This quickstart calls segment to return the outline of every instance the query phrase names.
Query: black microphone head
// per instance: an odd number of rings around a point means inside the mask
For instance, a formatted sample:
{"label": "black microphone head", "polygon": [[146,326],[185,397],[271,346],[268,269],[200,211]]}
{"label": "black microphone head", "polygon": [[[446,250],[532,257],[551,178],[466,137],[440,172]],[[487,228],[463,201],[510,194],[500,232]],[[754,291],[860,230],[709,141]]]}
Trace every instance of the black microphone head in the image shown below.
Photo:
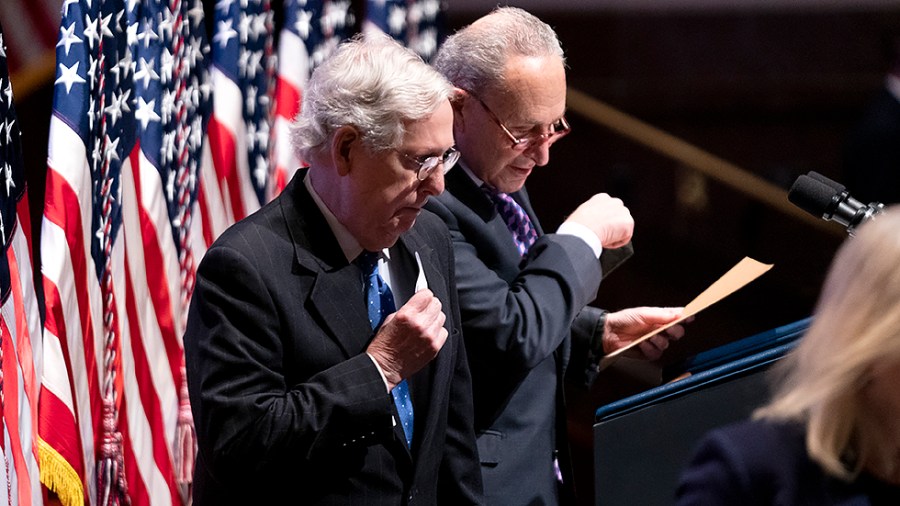
{"label": "black microphone head", "polygon": [[834,206],[840,201],[840,196],[843,192],[843,186],[837,185],[839,189],[831,186],[815,178],[805,175],[800,175],[792,186],[788,194],[789,201],[806,211],[818,217],[822,217],[828,219],[834,210]]}
{"label": "black microphone head", "polygon": [[809,171],[807,175],[812,178],[825,184],[835,189],[836,192],[843,192],[847,188],[845,186],[815,171]]}

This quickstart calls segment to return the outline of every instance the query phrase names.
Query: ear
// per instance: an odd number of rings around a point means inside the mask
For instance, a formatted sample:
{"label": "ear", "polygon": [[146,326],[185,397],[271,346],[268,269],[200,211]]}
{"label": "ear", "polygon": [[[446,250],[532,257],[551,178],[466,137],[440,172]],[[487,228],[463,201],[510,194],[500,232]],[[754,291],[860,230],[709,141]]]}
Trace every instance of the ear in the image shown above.
{"label": "ear", "polygon": [[345,125],[337,129],[332,137],[331,146],[331,155],[336,167],[339,176],[345,176],[350,172],[353,161],[355,144],[361,140],[359,133],[354,126]]}
{"label": "ear", "polygon": [[464,129],[465,117],[464,109],[466,104],[470,98],[470,94],[466,91],[458,87],[454,88],[454,92],[451,98],[451,105],[453,109],[454,117],[454,128]]}

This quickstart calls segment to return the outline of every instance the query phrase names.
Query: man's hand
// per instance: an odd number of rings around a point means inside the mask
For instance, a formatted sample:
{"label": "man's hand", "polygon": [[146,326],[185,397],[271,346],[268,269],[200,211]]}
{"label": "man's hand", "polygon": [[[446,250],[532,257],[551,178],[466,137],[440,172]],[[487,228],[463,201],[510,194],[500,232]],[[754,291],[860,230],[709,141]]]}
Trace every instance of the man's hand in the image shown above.
{"label": "man's hand", "polygon": [[437,355],[448,337],[448,332],[443,326],[446,318],[441,309],[441,301],[429,290],[425,289],[416,293],[397,312],[387,316],[377,334],[366,350],[382,369],[390,391],[403,380],[421,369]]}
{"label": "man's hand", "polygon": [[[635,340],[658,328],[677,320],[681,315],[683,308],[638,307],[607,314],[603,339],[604,352],[608,354],[631,343]],[[680,339],[686,331],[682,325],[676,324],[636,346],[646,360],[655,360],[661,357],[665,349],[669,346],[670,342]]]}
{"label": "man's hand", "polygon": [[634,221],[629,211],[620,199],[611,197],[607,194],[603,193],[595,195],[581,205],[566,219],[587,227],[595,233],[600,240],[602,247],[611,249],[623,246],[629,242],[633,233]]}

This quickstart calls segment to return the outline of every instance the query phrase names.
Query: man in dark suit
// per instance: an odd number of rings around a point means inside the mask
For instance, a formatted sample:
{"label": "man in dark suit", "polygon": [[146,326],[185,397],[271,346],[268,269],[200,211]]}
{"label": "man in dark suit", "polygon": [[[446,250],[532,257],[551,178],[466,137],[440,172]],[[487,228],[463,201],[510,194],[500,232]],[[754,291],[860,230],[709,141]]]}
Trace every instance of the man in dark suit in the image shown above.
{"label": "man in dark suit", "polygon": [[[534,167],[549,163],[549,146],[569,131],[564,116],[566,90],[563,54],[554,31],[534,16],[516,8],[500,8],[446,39],[433,64],[459,89],[454,100],[454,136],[461,154],[461,165],[446,175],[447,191],[426,205],[449,225],[456,255],[456,271],[465,340],[473,376],[476,432],[487,504],[523,505],[571,503],[573,498],[572,476],[567,446],[563,382],[564,371],[595,373],[598,358],[679,317],[682,308],[633,308],[611,314],[588,305],[595,297],[603,274],[630,252],[617,250],[630,242],[633,221],[622,201],[600,193],[578,207],[556,234],[544,234],[529,202],[524,183]],[[638,346],[647,358],[658,358],[671,338],[680,337],[684,329],[674,326],[669,334],[658,335]]]}
{"label": "man in dark suit", "polygon": [[481,489],[472,419],[471,381],[460,331],[452,251],[446,228],[435,216],[420,210],[427,199],[443,191],[443,172],[457,160],[452,135],[451,85],[418,57],[385,37],[369,37],[348,42],[316,70],[307,86],[301,113],[291,132],[295,149],[311,166],[297,174],[283,192],[260,211],[230,228],[208,251],[199,268],[185,339],[188,380],[199,445],[193,503],[205,504],[480,504]]}

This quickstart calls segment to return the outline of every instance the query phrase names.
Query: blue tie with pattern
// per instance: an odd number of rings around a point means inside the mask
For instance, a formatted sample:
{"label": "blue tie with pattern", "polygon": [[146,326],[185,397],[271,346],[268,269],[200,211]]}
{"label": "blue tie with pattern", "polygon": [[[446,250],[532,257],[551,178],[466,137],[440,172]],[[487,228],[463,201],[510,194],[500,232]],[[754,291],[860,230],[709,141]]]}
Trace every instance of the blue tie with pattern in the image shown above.
{"label": "blue tie with pattern", "polygon": [[513,237],[515,243],[520,255],[524,255],[537,239],[537,232],[527,215],[520,205],[507,194],[498,192],[487,186],[481,187],[494,203],[500,215],[504,220]]}
{"label": "blue tie with pattern", "polygon": [[[363,251],[356,260],[357,265],[362,271],[365,278],[367,307],[370,324],[373,330],[377,331],[386,316],[396,311],[394,299],[390,288],[379,274],[377,264],[381,254],[367,251]],[[413,433],[413,408],[406,379],[397,384],[391,391],[409,447],[411,448]]]}

